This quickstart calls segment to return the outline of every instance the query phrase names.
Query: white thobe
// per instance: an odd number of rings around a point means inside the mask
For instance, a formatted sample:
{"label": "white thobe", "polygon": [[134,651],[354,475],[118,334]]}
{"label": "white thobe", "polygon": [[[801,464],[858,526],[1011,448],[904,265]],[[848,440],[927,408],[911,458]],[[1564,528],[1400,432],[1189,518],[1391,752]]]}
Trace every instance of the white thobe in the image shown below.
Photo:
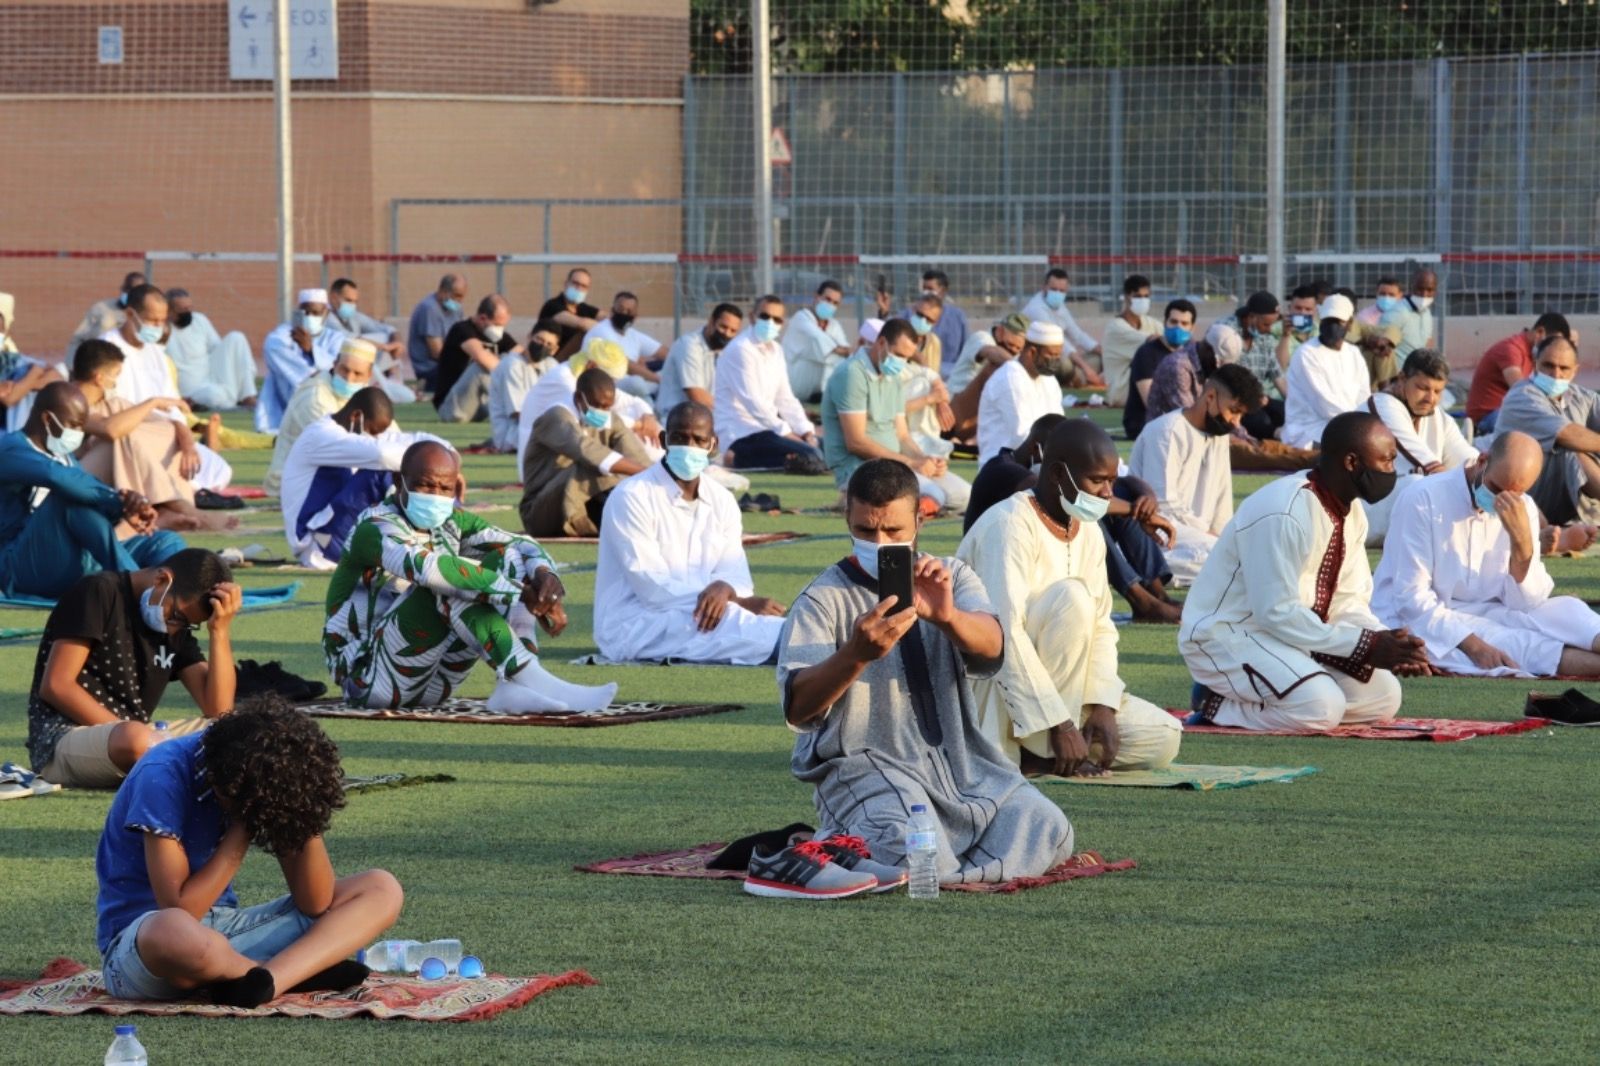
{"label": "white thobe", "polygon": [[1002,449],[1020,445],[1037,419],[1046,414],[1062,412],[1063,395],[1059,381],[1054,376],[1042,374],[1031,378],[1019,360],[1011,360],[999,368],[985,383],[980,398],[977,424],[979,468]]}
{"label": "white thobe", "polygon": [[[1406,627],[1425,641],[1432,665],[1456,674],[1533,677],[1556,675],[1565,646],[1589,649],[1600,632],[1600,617],[1578,598],[1550,596],[1555,584],[1536,552],[1521,583],[1510,576],[1511,540],[1496,512],[1478,510],[1466,470],[1454,470],[1412,480],[1392,511],[1389,537],[1375,575],[1373,609],[1388,628]],[[1512,658],[1521,669],[1498,668],[1487,672],[1477,666],[1457,645],[1474,634]],[[1531,496],[1521,497],[1530,530],[1537,537],[1540,516]]]}
{"label": "white thobe", "polygon": [[1371,611],[1372,577],[1364,548],[1365,518],[1359,507],[1352,507],[1342,522],[1344,554],[1339,566],[1330,550],[1338,525],[1302,473],[1280,478],[1247,497],[1223,532],[1184,602],[1178,647],[1194,679],[1221,698],[1210,710],[1217,724],[1251,729],[1328,731],[1338,725],[1391,719],[1400,708],[1401,690],[1395,675],[1367,664],[1375,632],[1383,628]]}
{"label": "white thobe", "polygon": [[973,682],[981,729],[1017,762],[1022,748],[1040,757],[1051,757],[1050,728],[1067,721],[1082,726],[1085,706],[1102,705],[1115,711],[1120,742],[1114,769],[1162,768],[1177,756],[1182,725],[1163,709],[1129,694],[1118,674],[1118,631],[1111,619],[1112,598],[1105,562],[1105,539],[1098,529],[1080,523],[1071,539],[1065,541],[1046,525],[1029,489],[991,507],[965,535],[955,555],[978,574],[1005,633],[1005,657],[998,675]]}
{"label": "white thobe", "polygon": [[[631,363],[650,359],[662,350],[662,345],[657,339],[643,332],[635,325],[630,325],[625,331],[618,331],[608,317],[601,320],[585,334],[583,347],[587,348],[598,340],[607,340],[617,344]],[[654,395],[657,385],[642,377],[629,374],[617,380],[618,390],[647,400]]]}
{"label": "white thobe", "polygon": [[[320,556],[312,537],[299,538],[296,533],[299,515],[318,469],[328,467],[344,467],[354,471],[359,469],[398,471],[405,452],[410,445],[420,440],[432,440],[453,448],[447,442],[427,433],[407,433],[393,423],[381,434],[352,433],[327,416],[303,429],[290,452],[283,468],[280,502],[286,538],[292,551],[303,565],[316,565],[313,556]],[[320,524],[317,515],[307,524],[314,530]]]}
{"label": "white thobe", "polygon": [[1371,395],[1369,376],[1365,361],[1356,345],[1347,342],[1336,349],[1326,348],[1315,338],[1298,347],[1293,354],[1286,376],[1285,422],[1280,437],[1290,447],[1309,448],[1319,444],[1323,430],[1334,416],[1359,409]]}
{"label": "white thobe", "polygon": [[494,447],[499,452],[513,452],[518,448],[519,413],[528,393],[540,377],[549,369],[557,365],[553,359],[546,357],[534,362],[521,353],[512,353],[502,357],[489,378],[488,395],[488,408]]}
{"label": "white thobe", "polygon": [[268,334],[263,344],[262,354],[266,367],[266,375],[256,407],[256,428],[262,432],[276,432],[294,391],[302,381],[314,372],[331,368],[346,335],[339,330],[324,328],[313,340],[309,359],[292,337],[292,325],[284,322]]}
{"label": "white thobe", "polygon": [[1097,341],[1077,324],[1066,303],[1054,310],[1046,303],[1044,291],[1036,292],[1023,308],[1022,313],[1029,321],[1046,321],[1059,326],[1064,332],[1068,351],[1086,352],[1096,347]]}
{"label": "white thobe", "polygon": [[[573,394],[577,387],[577,378],[566,361],[554,364],[541,374],[524,396],[518,413],[517,448],[519,474],[534,423],[547,411],[561,406],[577,415]],[[636,433],[641,419],[654,415],[649,401],[619,389],[615,394],[612,412]],[[641,443],[653,458],[660,458],[664,453],[655,440],[640,436]]]}
{"label": "white thobe", "polygon": [[753,583],[742,543],[742,526],[738,505],[729,491],[705,476],[699,479],[698,498],[689,502],[662,462],[621,482],[608,497],[602,518],[594,603],[594,638],[601,655],[617,661],[670,659],[757,666],[771,659],[785,620],[781,617],[759,616],[730,602],[720,623],[710,632],[700,632],[692,618],[700,593],[714,581],[724,581],[741,597],[753,595]]}
{"label": "white thobe", "polygon": [[1162,334],[1162,323],[1148,315],[1139,316],[1139,326],[1132,326],[1119,314],[1111,319],[1106,328],[1102,343],[1102,362],[1107,385],[1106,402],[1116,407],[1126,403],[1130,382],[1132,360],[1138,349],[1147,341]]}
{"label": "white thobe", "polygon": [[755,433],[770,431],[780,436],[795,435],[803,437],[815,429],[790,386],[783,351],[777,342],[758,342],[747,328],[732,340],[718,359],[714,396],[715,427],[721,446],[729,450],[740,440]]}
{"label": "white thobe", "polygon": [[[133,406],[156,397],[180,398],[177,388],[175,368],[160,344],[133,345],[126,340],[120,331],[110,331],[100,338],[117,346],[124,354],[123,370],[118,379],[117,395]],[[218,453],[200,442],[195,445],[202,461],[200,469],[190,481],[195,489],[219,492],[231,483],[232,468]],[[184,411],[156,412],[155,417],[164,417],[176,422],[188,422]]]}
{"label": "white thobe", "polygon": [[1229,435],[1211,436],[1194,427],[1182,410],[1174,410],[1147,424],[1133,446],[1129,464],[1132,475],[1146,481],[1156,493],[1160,513],[1175,525],[1175,543],[1164,552],[1176,586],[1192,585],[1234,512]]}
{"label": "white thobe", "polygon": [[813,307],[799,309],[793,316],[781,336],[781,347],[787,362],[787,370],[792,392],[799,398],[810,400],[818,396],[831,373],[846,357],[838,354],[836,348],[849,345],[849,341],[837,318],[824,323],[817,316]]}
{"label": "white thobe", "polygon": [[297,387],[282,418],[274,444],[272,457],[263,481],[263,489],[270,496],[277,496],[281,487],[283,469],[293,445],[305,428],[338,411],[344,403],[334,391],[331,384],[331,371],[318,371],[304,380]]}
{"label": "white thobe", "polygon": [[1476,459],[1480,453],[1462,434],[1455,420],[1448,415],[1442,402],[1426,418],[1414,419],[1402,399],[1385,390],[1368,397],[1366,409],[1380,418],[1395,436],[1398,448],[1395,464],[1398,479],[1394,490],[1383,500],[1375,504],[1363,504],[1368,522],[1367,547],[1382,547],[1388,530],[1391,512],[1402,492],[1411,482],[1421,478],[1426,467],[1438,461],[1447,470],[1455,470]]}
{"label": "white thobe", "polygon": [[193,403],[216,409],[231,409],[257,393],[254,357],[244,334],[235,330],[222,337],[204,312],[193,312],[191,324],[185,328],[174,327],[165,347],[177,370],[179,394]]}

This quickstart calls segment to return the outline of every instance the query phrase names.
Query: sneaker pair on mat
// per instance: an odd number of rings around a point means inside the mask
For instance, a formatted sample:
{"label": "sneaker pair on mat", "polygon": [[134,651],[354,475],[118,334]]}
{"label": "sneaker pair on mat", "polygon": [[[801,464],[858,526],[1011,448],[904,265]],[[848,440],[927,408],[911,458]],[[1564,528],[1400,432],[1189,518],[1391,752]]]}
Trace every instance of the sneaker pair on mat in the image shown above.
{"label": "sneaker pair on mat", "polygon": [[908,876],[906,869],[874,861],[865,841],[859,837],[836,834],[826,838],[808,840],[782,849],[752,854],[743,891],[763,897],[819,900],[838,899],[869,892],[879,893],[891,891],[906,883]]}

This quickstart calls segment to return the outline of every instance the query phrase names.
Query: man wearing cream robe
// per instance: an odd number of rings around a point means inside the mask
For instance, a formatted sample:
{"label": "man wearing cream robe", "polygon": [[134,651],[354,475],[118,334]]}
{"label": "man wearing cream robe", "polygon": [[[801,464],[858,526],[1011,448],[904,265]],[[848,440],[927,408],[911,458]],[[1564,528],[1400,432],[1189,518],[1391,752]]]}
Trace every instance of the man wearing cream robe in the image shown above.
{"label": "man wearing cream robe", "polygon": [[1182,730],[1178,720],[1157,706],[1128,693],[1118,674],[1117,631],[1111,617],[1112,597],[1105,564],[1105,539],[1083,517],[1103,510],[1117,476],[1117,451],[1105,432],[1088,420],[1070,419],[1058,425],[1047,439],[1038,483],[989,509],[964,537],[955,557],[973,567],[989,594],[1006,636],[1006,658],[995,678],[975,681],[981,728],[1028,772],[1048,771],[1097,775],[1112,770],[1158,769],[1171,763],[1178,753]]}

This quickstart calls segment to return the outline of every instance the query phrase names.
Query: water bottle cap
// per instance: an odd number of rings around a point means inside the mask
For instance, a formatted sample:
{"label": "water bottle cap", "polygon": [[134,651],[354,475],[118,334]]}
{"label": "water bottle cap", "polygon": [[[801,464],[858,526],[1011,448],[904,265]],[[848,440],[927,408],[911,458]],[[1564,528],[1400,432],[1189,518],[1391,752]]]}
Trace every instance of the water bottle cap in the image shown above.
{"label": "water bottle cap", "polygon": [[131,1024],[120,1024],[115,1027],[116,1036],[131,1036],[135,1034],[136,1030],[136,1026]]}
{"label": "water bottle cap", "polygon": [[922,804],[914,804],[911,808],[911,812],[914,814],[921,813],[926,813],[927,807]]}
{"label": "water bottle cap", "polygon": [[165,720],[158,720],[154,722],[154,727],[159,730],[165,730],[169,728],[169,723]]}

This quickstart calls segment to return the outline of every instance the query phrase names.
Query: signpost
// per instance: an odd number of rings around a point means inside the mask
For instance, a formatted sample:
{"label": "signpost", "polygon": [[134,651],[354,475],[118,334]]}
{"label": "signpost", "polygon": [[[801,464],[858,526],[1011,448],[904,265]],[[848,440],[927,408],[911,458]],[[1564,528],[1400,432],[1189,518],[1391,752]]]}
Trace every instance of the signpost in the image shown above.
{"label": "signpost", "polygon": [[[294,79],[336,80],[340,75],[337,33],[337,0],[280,0],[288,5],[290,77]],[[277,13],[275,0],[228,0],[230,80],[271,80],[274,75],[273,42]]]}

